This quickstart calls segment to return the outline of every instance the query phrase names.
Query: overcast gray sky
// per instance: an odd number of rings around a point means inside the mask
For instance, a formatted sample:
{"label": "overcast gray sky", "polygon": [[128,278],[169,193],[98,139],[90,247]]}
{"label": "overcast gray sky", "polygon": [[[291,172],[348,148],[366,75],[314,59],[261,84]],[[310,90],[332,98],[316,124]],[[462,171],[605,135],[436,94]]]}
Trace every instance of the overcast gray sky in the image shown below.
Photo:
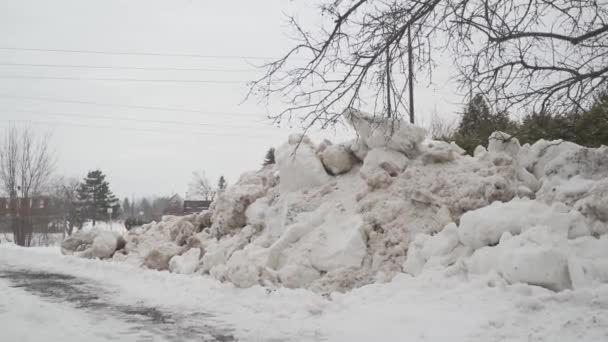
{"label": "overcast gray sky", "polygon": [[[297,132],[297,126],[276,128],[266,119],[266,108],[255,101],[242,102],[246,93],[246,83],[260,74],[254,65],[285,52],[290,43],[285,34],[285,13],[292,13],[304,19],[312,19],[311,1],[265,0],[261,1],[241,0],[220,1],[192,0],[0,0],[0,127],[5,128],[11,121],[30,124],[38,129],[53,131],[52,144],[58,155],[58,172],[66,176],[82,178],[88,170],[99,168],[107,174],[113,190],[119,196],[165,195],[175,192],[184,194],[193,170],[204,170],[214,184],[222,174],[233,184],[242,172],[258,168],[268,147],[280,145],[290,132]],[[450,70],[447,66],[436,72],[433,85],[421,84],[416,87],[416,109],[419,117],[428,122],[433,111],[448,118],[456,111],[459,99],[446,81]],[[347,131],[329,131],[312,135],[338,141],[349,135]],[[65,50],[94,51],[101,53],[78,53]]]}

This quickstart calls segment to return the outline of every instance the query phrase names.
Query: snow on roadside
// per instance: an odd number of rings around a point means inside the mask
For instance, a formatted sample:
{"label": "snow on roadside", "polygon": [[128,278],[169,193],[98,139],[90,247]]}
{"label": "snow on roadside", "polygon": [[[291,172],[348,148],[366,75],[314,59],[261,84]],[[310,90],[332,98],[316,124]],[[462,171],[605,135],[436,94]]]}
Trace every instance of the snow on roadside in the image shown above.
{"label": "snow on roadside", "polygon": [[[134,339],[138,338],[129,325],[109,317],[90,317],[83,315],[82,311],[61,303],[53,303],[26,292],[19,288],[10,287],[6,279],[0,279],[0,340],[5,341],[34,342],[39,341],[58,341],[69,342],[88,341],[93,342],[116,341],[116,337],[122,335]],[[4,253],[6,248],[1,248]]]}
{"label": "snow on roadside", "polygon": [[[161,222],[145,225],[126,234],[124,245],[117,240],[115,251],[104,248],[93,253],[96,231],[79,233],[64,242],[64,253],[84,257],[107,256],[151,269],[207,275],[243,288],[261,285],[268,287],[308,288],[320,293],[347,291],[371,283],[387,282],[404,272],[417,276],[432,268],[450,269],[459,264],[468,265],[458,271],[465,275],[499,273],[507,282],[532,284],[558,291],[608,282],[608,270],[602,250],[608,231],[608,147],[588,148],[561,141],[542,141],[521,147],[518,140],[500,132],[491,134],[488,149],[477,148],[474,156],[467,156],[454,143],[426,140],[422,129],[401,121],[390,121],[348,109],[343,116],[358,134],[357,140],[335,145],[327,140],[316,146],[306,135],[292,135],[277,151],[277,164],[243,174],[238,182],[219,194],[208,212],[181,217],[165,216]],[[115,246],[108,237],[102,247]],[[585,250],[599,251],[590,256]]]}
{"label": "snow on roadside", "polygon": [[89,279],[112,289],[116,300],[126,304],[143,303],[181,312],[201,312],[213,314],[215,319],[233,325],[238,341],[320,341],[352,342],[373,340],[384,341],[396,341],[400,340],[445,342],[462,341],[481,342],[494,341],[605,341],[608,335],[608,286],[556,293],[544,288],[520,284],[509,285],[498,275],[471,276],[468,282],[463,281],[462,273],[437,271],[424,273],[418,277],[399,275],[389,283],[367,285],[346,293],[332,293],[328,298],[303,289],[284,289],[269,290],[256,286],[242,290],[207,277],[173,274],[142,269],[129,264],[72,258],[59,255],[56,249],[26,249],[2,246],[0,250],[0,262],[16,267],[69,274]]}

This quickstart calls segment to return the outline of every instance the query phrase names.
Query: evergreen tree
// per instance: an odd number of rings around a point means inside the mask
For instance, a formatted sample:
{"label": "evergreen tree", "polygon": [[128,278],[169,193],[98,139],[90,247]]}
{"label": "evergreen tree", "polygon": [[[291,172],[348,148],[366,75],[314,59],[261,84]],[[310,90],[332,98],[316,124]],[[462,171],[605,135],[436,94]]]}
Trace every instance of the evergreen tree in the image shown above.
{"label": "evergreen tree", "polygon": [[603,90],[597,95],[593,104],[590,109],[576,116],[574,122],[574,130],[576,133],[577,139],[573,141],[581,145],[589,147],[598,147],[602,145],[608,145],[608,90]]}
{"label": "evergreen tree", "polygon": [[489,136],[495,131],[500,131],[511,134],[514,134],[517,129],[517,124],[509,118],[508,113],[504,112],[492,113],[486,101],[482,95],[478,94],[473,97],[465,109],[457,130],[454,136],[454,141],[461,147],[467,151],[467,153],[472,154],[475,148],[480,145],[487,146]]}
{"label": "evergreen tree", "polygon": [[218,191],[222,191],[223,190],[227,187],[227,183],[223,175],[220,177],[218,181]]}
{"label": "evergreen tree", "polygon": [[80,184],[78,190],[78,197],[82,210],[83,218],[92,220],[93,225],[95,225],[97,220],[102,220],[108,217],[107,209],[112,208],[113,210],[113,214],[118,216],[120,207],[116,198],[110,190],[109,184],[105,179],[106,176],[99,170],[95,170],[88,173],[84,179]]}
{"label": "evergreen tree", "polygon": [[264,166],[275,164],[275,150],[274,148],[270,148],[267,152],[264,159],[263,163],[263,167]]}
{"label": "evergreen tree", "polygon": [[534,143],[540,139],[551,140],[555,140],[560,139],[570,141],[586,147],[598,147],[602,145],[608,145],[608,90],[603,90],[594,96],[594,102],[588,110],[576,113],[553,115],[546,113],[533,113],[524,117],[521,129],[517,136],[521,143]]}

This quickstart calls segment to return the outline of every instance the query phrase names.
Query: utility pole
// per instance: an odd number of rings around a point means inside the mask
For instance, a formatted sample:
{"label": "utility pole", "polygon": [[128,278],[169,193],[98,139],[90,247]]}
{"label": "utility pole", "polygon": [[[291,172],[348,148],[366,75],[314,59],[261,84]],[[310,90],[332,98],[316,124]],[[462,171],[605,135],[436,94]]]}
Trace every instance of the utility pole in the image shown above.
{"label": "utility pole", "polygon": [[390,45],[387,45],[386,50],[386,90],[387,100],[386,98],[387,104],[387,117],[390,118],[392,117],[391,98],[391,78],[390,80],[391,73],[390,52]]}
{"label": "utility pole", "polygon": [[409,89],[409,100],[410,120],[410,124],[414,124],[415,120],[414,119],[414,103],[413,80],[413,52],[411,36],[411,29],[409,26],[407,33],[408,39],[408,67]]}

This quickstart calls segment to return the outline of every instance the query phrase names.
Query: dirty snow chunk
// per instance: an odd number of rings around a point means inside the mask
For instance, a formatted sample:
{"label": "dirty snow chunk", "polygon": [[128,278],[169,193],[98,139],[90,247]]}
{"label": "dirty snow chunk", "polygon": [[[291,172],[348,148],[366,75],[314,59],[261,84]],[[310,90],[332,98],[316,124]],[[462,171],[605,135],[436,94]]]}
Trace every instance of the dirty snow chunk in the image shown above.
{"label": "dirty snow chunk", "polygon": [[267,265],[273,269],[277,269],[281,262],[281,257],[284,251],[291,246],[296,244],[301,239],[323,223],[325,217],[328,213],[330,206],[326,205],[316,211],[302,216],[307,218],[305,219],[301,219],[297,222],[288,226],[280,237],[270,246]]}
{"label": "dirty snow chunk", "polygon": [[[358,214],[348,218],[332,215],[323,224],[307,237],[311,237],[314,242],[311,246],[311,260],[315,269],[323,271],[330,271],[342,268],[357,268],[361,267],[362,262],[367,253],[367,248],[363,228],[363,220]],[[304,243],[308,242],[304,239]]]}
{"label": "dirty snow chunk", "polygon": [[269,199],[265,197],[258,199],[250,205],[247,209],[245,213],[247,220],[247,224],[253,227],[258,228],[263,228],[265,225],[266,212],[269,210]]}
{"label": "dirty snow chunk", "polygon": [[358,138],[356,139],[350,143],[350,149],[355,157],[361,161],[363,161],[369,151],[369,148],[362,139]]}
{"label": "dirty snow chunk", "polygon": [[465,150],[459,146],[453,141],[449,143],[451,144],[452,150],[459,155],[464,155],[466,154],[466,150]]}
{"label": "dirty snow chunk", "polygon": [[226,279],[232,282],[239,287],[249,287],[260,284],[272,284],[276,283],[276,278],[272,272],[267,266],[269,257],[269,249],[254,244],[250,244],[241,249],[233,252],[223,268],[219,266],[214,267],[210,273],[217,278],[214,274],[218,269],[222,271]]}
{"label": "dirty snow chunk", "polygon": [[175,244],[171,242],[166,242],[153,249],[145,256],[144,263],[145,266],[151,269],[158,270],[165,270],[169,269],[169,263],[172,257],[180,253],[181,248]]}
{"label": "dirty snow chunk", "polygon": [[392,150],[384,148],[377,148],[369,151],[360,170],[361,175],[365,178],[370,176],[379,171],[385,171],[392,177],[396,176],[404,170],[410,160],[402,153]]}
{"label": "dirty snow chunk", "polygon": [[568,269],[572,284],[573,289],[590,288],[600,286],[598,285],[608,283],[608,260],[604,259],[588,259],[572,257],[568,261]]}
{"label": "dirty snow chunk", "polygon": [[341,145],[331,145],[327,146],[321,154],[321,159],[325,168],[331,172],[331,174],[336,175],[342,174],[348,172],[353,167],[354,163],[353,157],[351,153],[345,146]]}
{"label": "dirty snow chunk", "polygon": [[608,178],[597,181],[577,175],[570,179],[566,179],[558,177],[545,178],[542,186],[537,195],[538,199],[547,203],[561,202],[573,207],[579,211],[587,218],[592,233],[600,235],[608,233]]}
{"label": "dirty snow chunk", "polygon": [[212,223],[211,218],[212,220],[212,215],[213,213],[209,210],[205,210],[199,214],[195,219],[195,223],[199,229],[204,228],[211,226]]}
{"label": "dirty snow chunk", "polygon": [[517,138],[513,137],[506,133],[498,131],[492,133],[488,139],[488,152],[499,153],[505,153],[513,158],[517,158],[521,147],[519,142]]}
{"label": "dirty snow chunk", "polygon": [[170,238],[174,241],[180,246],[185,244],[189,237],[196,233],[196,229],[192,222],[196,218],[191,216],[187,216],[177,220],[173,220],[169,229]]}
{"label": "dirty snow chunk", "polygon": [[421,144],[422,160],[426,163],[442,163],[452,161],[456,158],[456,156],[460,155],[460,151],[456,150],[454,146],[459,147],[456,145],[452,145],[449,143],[442,141],[426,140]]}
{"label": "dirty snow chunk", "polygon": [[247,252],[240,250],[234,252],[228,261],[226,275],[228,279],[238,287],[247,288],[256,285],[260,283],[260,265],[250,260],[247,253]]}
{"label": "dirty snow chunk", "polygon": [[[409,246],[406,259],[403,265],[403,271],[413,275],[419,275],[424,266],[431,257],[440,257],[447,256],[458,247],[460,243],[458,233],[458,228],[455,223],[450,223],[440,232],[433,236],[425,234],[419,234]],[[451,258],[446,258],[441,264],[447,266]]]}
{"label": "dirty snow chunk", "polygon": [[268,190],[277,184],[277,180],[275,174],[274,166],[267,166],[256,172],[250,172],[243,174],[235,184],[229,187],[218,195],[214,202],[214,208],[212,218],[212,230],[220,236],[225,235],[236,229],[244,227],[247,222],[245,211],[249,205],[259,198],[265,196]]}
{"label": "dirty snow chunk", "polygon": [[569,241],[570,257],[568,261],[568,266],[573,288],[575,289],[593,287],[603,283],[608,283],[608,235],[602,235],[599,239],[588,236]]}
{"label": "dirty snow chunk", "polygon": [[588,148],[580,147],[577,149],[571,149],[564,152],[546,163],[544,167],[544,175],[549,176],[555,176],[569,179],[576,176],[580,176],[584,178],[599,180],[608,177],[608,146],[604,146],[597,148]]}
{"label": "dirty snow chunk", "polygon": [[94,258],[104,259],[112,257],[118,246],[118,237],[115,233],[107,231],[103,231],[98,234],[94,239],[92,245],[92,254]]}
{"label": "dirty snow chunk", "polygon": [[545,166],[557,158],[558,162],[552,165],[563,164],[560,160],[563,160],[562,155],[568,152],[574,152],[584,148],[572,142],[557,140],[549,141],[541,139],[529,147],[521,148],[518,157],[519,164],[523,167],[530,171],[538,178],[545,176],[546,175]]}
{"label": "dirty snow chunk", "polygon": [[200,248],[192,248],[183,254],[174,256],[170,260],[169,265],[169,269],[172,273],[185,274],[191,274],[195,272],[198,266],[201,252]]}
{"label": "dirty snow chunk", "polygon": [[[576,203],[576,207],[585,215],[592,218],[600,223],[608,226],[608,178],[595,183],[588,193],[586,198]],[[601,234],[608,233],[608,229],[603,230],[595,230],[596,233]]]}
{"label": "dirty snow chunk", "polygon": [[321,277],[321,273],[317,270],[312,267],[296,264],[289,264],[279,270],[278,273],[279,281],[280,279],[282,285],[289,288],[295,288],[306,287],[316,280]]}
{"label": "dirty snow chunk", "polygon": [[522,167],[517,167],[517,179],[524,183],[528,189],[529,189],[533,192],[536,192],[541,188],[542,184],[535,176],[524,168]]}
{"label": "dirty snow chunk", "polygon": [[348,109],[343,112],[343,115],[349,124],[353,127],[357,134],[370,149],[386,147],[403,153],[411,157],[418,155],[418,146],[424,139],[426,132],[423,128],[409,124],[402,120],[393,119],[373,116],[354,109]]}
{"label": "dirty snow chunk", "polygon": [[588,234],[589,230],[582,215],[576,211],[568,211],[569,209],[559,205],[550,206],[541,202],[516,198],[507,203],[495,202],[488,206],[465,213],[460,220],[459,234],[460,240],[464,245],[476,249],[490,245],[496,245],[503,233],[508,232],[514,235],[518,234],[535,225],[546,225],[554,227],[567,236],[574,237]]}
{"label": "dirty snow chunk", "polygon": [[204,272],[210,272],[213,267],[225,265],[227,260],[233,252],[239,248],[239,244],[242,243],[242,239],[237,235],[224,237],[217,241],[216,239],[208,240],[204,246],[205,252],[202,259],[202,265],[201,270]]}
{"label": "dirty snow chunk", "polygon": [[485,147],[481,145],[478,145],[475,149],[473,154],[475,158],[481,158],[488,153]]}
{"label": "dirty snow chunk", "polygon": [[474,252],[472,256],[465,260],[466,267],[471,274],[478,274],[498,273],[510,283],[523,283],[540,286],[556,291],[572,288],[568,269],[568,252],[567,237],[558,228],[545,226],[536,226],[517,236],[512,236],[507,232],[503,234],[498,245],[491,247],[484,247]]}
{"label": "dirty snow chunk", "polygon": [[504,248],[499,269],[506,280],[512,283],[520,282],[544,287],[553,290],[558,291],[571,288],[571,284],[568,269],[568,258],[566,253],[562,250],[556,247],[548,246],[540,246],[532,244],[527,244],[518,248]]}
{"label": "dirty snow chunk", "polygon": [[94,229],[92,230],[80,230],[74,233],[62,242],[61,246],[61,250],[62,254],[66,255],[70,255],[76,252],[80,252],[90,248],[93,241],[100,231]]}
{"label": "dirty snow chunk", "polygon": [[334,144],[330,141],[331,140],[325,139],[317,146],[316,150],[317,154],[320,154],[326,150],[326,148]]}
{"label": "dirty snow chunk", "polygon": [[289,138],[297,143],[291,144],[292,143],[285,144],[278,148],[275,153],[280,176],[279,188],[284,192],[289,192],[313,188],[329,182],[330,178],[325,170],[321,161],[316,154],[313,146],[308,143],[297,144],[298,140]]}

